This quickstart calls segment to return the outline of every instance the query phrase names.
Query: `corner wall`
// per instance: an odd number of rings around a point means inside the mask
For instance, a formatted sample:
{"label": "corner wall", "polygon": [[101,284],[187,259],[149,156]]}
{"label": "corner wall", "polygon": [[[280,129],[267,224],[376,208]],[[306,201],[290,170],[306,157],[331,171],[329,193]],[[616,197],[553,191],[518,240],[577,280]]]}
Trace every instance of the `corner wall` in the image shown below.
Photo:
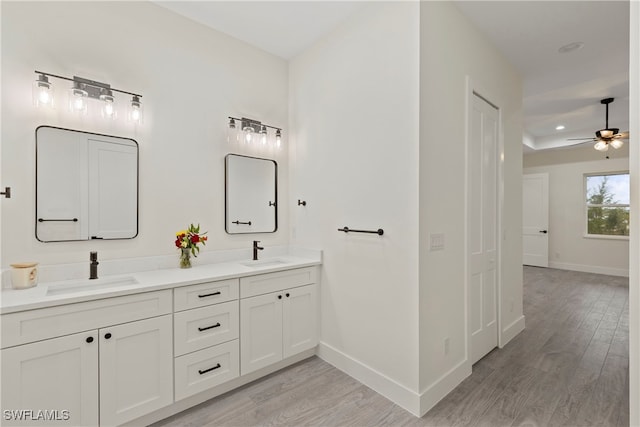
{"label": "corner wall", "polygon": [[[518,73],[485,38],[473,27],[452,2],[429,2],[421,2],[420,18],[420,220],[420,278],[419,282],[420,318],[420,388],[422,396],[421,412],[425,413],[471,372],[467,344],[467,294],[465,269],[466,251],[465,246],[466,158],[467,76],[475,90],[499,107],[502,125],[503,159],[501,166],[504,183],[500,213],[502,219],[500,268],[501,290],[498,313],[501,319],[500,342],[502,346],[524,328],[522,302],[522,241],[521,237],[522,207],[522,84]],[[445,250],[429,252],[429,233],[444,233]],[[445,337],[450,341],[449,354],[445,353]]]}
{"label": "corner wall", "polygon": [[[46,264],[85,262],[91,249],[99,251],[101,259],[165,255],[177,255],[173,243],[175,232],[194,222],[209,232],[209,242],[203,250],[250,248],[250,237],[227,235],[224,230],[224,155],[239,150],[226,142],[227,116],[247,116],[284,128],[285,145],[288,134],[288,66],[286,61],[175,14],[151,2],[2,2],[2,185],[12,186],[13,198],[2,201],[2,269],[14,262],[35,261]],[[138,141],[140,149],[139,236],[132,240],[49,243],[38,242],[34,235],[35,213],[35,128],[43,124],[132,138]],[[107,123],[95,112],[79,118],[66,110],[66,92],[71,83],[53,78],[57,93],[57,110],[36,109],[31,102],[31,85],[36,78],[35,69],[65,76],[76,75],[108,83],[117,88],[142,93],[145,110],[144,123],[137,128],[123,120]],[[272,157],[279,161],[280,229],[277,233],[259,235],[267,246],[288,244],[288,177],[287,154],[244,150],[244,154]],[[116,103],[123,107],[131,98],[116,93]]]}
{"label": "corner wall", "polygon": [[[415,2],[370,2],[330,34],[290,62],[290,121],[295,145],[291,147],[292,183],[292,244],[322,248],[324,252],[320,293],[322,311],[320,356],[357,379],[415,414],[419,412],[417,395],[418,385],[418,104],[418,34],[419,4]],[[343,226],[358,229],[384,229],[384,236],[337,232]],[[298,198],[307,201],[306,207],[295,207]]]}
{"label": "corner wall", "polygon": [[629,170],[628,143],[622,149],[610,153],[611,159],[605,159],[603,154],[593,149],[591,145],[579,149],[546,151],[524,155],[524,173],[549,173],[549,267],[562,269],[620,276],[629,276],[629,241],[620,239],[585,238],[586,223],[585,212],[584,175],[591,173],[603,173]]}

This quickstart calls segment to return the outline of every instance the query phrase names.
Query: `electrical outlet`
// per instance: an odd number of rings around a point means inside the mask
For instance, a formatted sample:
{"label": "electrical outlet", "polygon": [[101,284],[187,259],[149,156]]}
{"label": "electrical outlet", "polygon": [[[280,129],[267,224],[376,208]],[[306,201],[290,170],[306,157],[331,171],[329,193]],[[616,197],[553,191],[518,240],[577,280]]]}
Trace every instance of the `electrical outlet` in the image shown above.
{"label": "electrical outlet", "polygon": [[444,339],[444,354],[447,355],[449,354],[450,346],[450,341],[449,337],[448,337]]}

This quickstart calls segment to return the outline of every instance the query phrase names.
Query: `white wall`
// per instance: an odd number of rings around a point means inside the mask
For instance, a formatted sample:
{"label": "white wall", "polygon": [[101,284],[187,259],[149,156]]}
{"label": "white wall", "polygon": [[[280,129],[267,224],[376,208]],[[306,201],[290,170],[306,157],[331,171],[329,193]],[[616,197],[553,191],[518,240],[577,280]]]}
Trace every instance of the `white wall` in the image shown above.
{"label": "white wall", "polygon": [[[285,145],[288,137],[288,70],[286,61],[181,17],[150,2],[2,2],[2,185],[11,185],[15,197],[2,201],[2,268],[13,262],[32,260],[45,264],[86,261],[90,250],[99,250],[101,259],[174,254],[173,240],[175,233],[194,221],[210,232],[207,250],[249,247],[252,236],[231,236],[224,233],[224,155],[233,150],[226,142],[227,116],[246,116],[284,128]],[[43,124],[134,138],[140,145],[140,227],[138,238],[123,241],[40,243],[34,238],[35,194],[35,128]],[[37,110],[31,103],[31,87],[35,69],[65,76],[76,75],[111,84],[115,88],[142,93],[145,110],[145,123],[136,128],[122,120],[107,124],[95,113],[82,118],[71,115],[65,108],[67,81],[52,79],[58,94],[58,108],[54,111]],[[286,244],[288,240],[288,207],[283,202],[279,211],[280,232],[258,235],[265,245]],[[279,194],[282,201],[288,200],[288,156],[285,150],[274,157],[279,163]],[[124,105],[130,98],[116,93],[116,100]],[[243,151],[261,156],[269,153]]]}
{"label": "white wall", "polygon": [[[469,22],[451,2],[421,2],[420,45],[421,56],[420,81],[420,382],[423,410],[428,409],[471,371],[467,349],[465,251],[465,154],[467,99],[466,77],[470,77],[472,88],[499,107],[502,126],[504,187],[499,190],[503,193],[500,267],[501,283],[500,311],[501,323],[500,340],[503,345],[524,327],[522,313],[521,218],[522,128],[522,89],[519,74],[484,37]],[[446,246],[444,251],[429,252],[429,233],[444,233]],[[445,355],[444,338],[450,339],[450,351]]]}
{"label": "white wall", "polygon": [[628,276],[629,268],[629,240],[590,238],[584,237],[586,228],[584,182],[584,174],[629,171],[628,143],[620,150],[610,153],[610,159],[606,160],[604,154],[593,149],[591,145],[579,149],[546,151],[524,155],[524,173],[549,173],[549,267],[571,270],[623,276]]}
{"label": "white wall", "polygon": [[[329,35],[290,62],[290,120],[295,147],[291,150],[292,174],[291,201],[306,200],[307,206],[294,209],[292,216],[292,243],[321,248],[325,251],[321,291],[321,356],[410,410],[417,412],[418,368],[418,199],[418,57],[419,51],[418,2],[370,3]],[[359,229],[384,229],[384,236],[340,233],[336,230],[343,226]]]}

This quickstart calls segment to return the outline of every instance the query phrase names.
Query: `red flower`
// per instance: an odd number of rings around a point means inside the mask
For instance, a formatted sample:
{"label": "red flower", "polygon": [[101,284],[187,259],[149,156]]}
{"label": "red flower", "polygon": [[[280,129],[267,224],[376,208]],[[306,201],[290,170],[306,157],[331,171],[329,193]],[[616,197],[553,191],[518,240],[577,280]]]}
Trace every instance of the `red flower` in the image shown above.
{"label": "red flower", "polygon": [[193,236],[192,234],[190,241],[191,239],[191,243],[198,243],[200,240],[199,235],[195,234]]}
{"label": "red flower", "polygon": [[203,241],[207,241],[208,237],[207,239],[207,236],[202,236],[201,239]]}
{"label": "red flower", "polygon": [[176,239],[175,243],[176,247],[180,248],[181,246],[181,241],[180,239]]}

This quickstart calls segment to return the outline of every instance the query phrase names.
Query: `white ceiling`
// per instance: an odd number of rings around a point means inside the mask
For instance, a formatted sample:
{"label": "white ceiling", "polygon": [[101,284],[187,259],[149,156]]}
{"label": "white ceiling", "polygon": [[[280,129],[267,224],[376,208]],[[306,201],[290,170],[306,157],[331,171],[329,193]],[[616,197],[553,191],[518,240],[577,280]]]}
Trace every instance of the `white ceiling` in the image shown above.
{"label": "white ceiling", "polygon": [[[551,148],[566,145],[566,138],[579,137],[592,137],[595,131],[605,127],[604,119],[605,109],[599,100],[612,96],[616,99],[609,107],[609,125],[628,131],[629,113],[628,60],[629,44],[629,1],[455,1],[455,4],[493,43],[522,74],[524,83],[523,105],[525,130],[529,137],[529,144],[538,149]],[[156,3],[197,22],[204,24],[285,59],[290,59],[310,46],[359,9],[366,6],[366,1],[157,1]],[[584,48],[561,55],[557,49],[572,42],[584,42]],[[561,124],[567,128],[558,132],[555,127]]]}

